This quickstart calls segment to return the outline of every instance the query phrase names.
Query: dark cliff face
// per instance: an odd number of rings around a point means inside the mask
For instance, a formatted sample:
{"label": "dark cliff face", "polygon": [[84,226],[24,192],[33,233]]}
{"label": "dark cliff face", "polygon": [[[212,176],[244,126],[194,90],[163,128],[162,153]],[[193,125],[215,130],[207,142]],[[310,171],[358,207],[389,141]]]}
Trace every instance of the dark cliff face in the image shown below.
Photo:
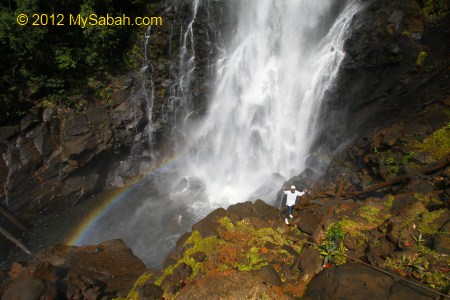
{"label": "dark cliff face", "polygon": [[[147,68],[115,79],[108,85],[111,91],[110,97],[77,109],[49,104],[44,101],[31,109],[19,121],[0,127],[0,202],[10,210],[27,219],[46,209],[60,205],[75,204],[90,195],[107,188],[123,185],[132,178],[145,173],[152,164],[172,152],[175,140],[182,138],[177,128],[181,119],[186,117],[186,111],[194,111],[191,117],[196,118],[205,112],[211,76],[211,61],[222,39],[221,32],[231,22],[227,16],[227,3],[219,1],[201,1],[193,25],[191,41],[186,30],[194,17],[193,1],[154,1],[152,14],[164,17],[163,25],[151,28],[146,51],[138,57]],[[184,76],[183,64],[194,52],[196,58],[190,87],[180,84],[180,76]],[[188,88],[192,98],[187,103],[179,91]],[[184,47],[188,53],[181,53]]]}
{"label": "dark cliff face", "polygon": [[143,100],[137,79],[113,82],[114,91],[108,104],[96,106],[91,104],[81,112],[65,107],[49,107],[39,105],[30,110],[19,123],[0,128],[1,136],[0,140],[2,153],[0,163],[2,188],[0,195],[3,204],[10,210],[30,216],[54,205],[63,204],[73,204],[87,196],[105,187],[123,184],[126,179],[136,175],[144,159],[139,159],[134,166],[125,167],[125,157],[129,157],[130,150],[142,147],[146,140],[144,133],[135,134],[141,132],[146,122]]}
{"label": "dark cliff face", "polygon": [[[228,13],[229,6],[234,4],[227,1],[201,1],[196,11],[194,6],[196,2],[180,0],[162,5],[158,11],[165,16],[165,26],[155,28],[149,39],[148,56],[150,60],[150,65],[148,76],[153,83],[154,95],[152,121],[154,126],[153,131],[157,147],[166,150],[174,147],[175,141],[183,138],[182,133],[179,127],[188,114],[190,119],[195,119],[203,115],[207,108],[207,101],[213,79],[212,67],[218,51],[224,39],[224,32],[228,32],[227,27],[233,22]],[[184,81],[190,76],[190,82]],[[188,28],[192,24],[192,29]]]}
{"label": "dark cliff face", "polygon": [[331,157],[343,150],[340,145],[349,143],[360,135],[369,134],[381,126],[394,122],[398,117],[410,115],[421,108],[426,94],[433,83],[433,77],[442,76],[448,62],[448,33],[445,29],[448,24],[448,17],[434,19],[426,16],[420,1],[366,1],[366,7],[353,18],[351,37],[345,42],[346,56],[339,78],[333,89],[328,92],[322,111],[322,130],[312,148],[313,158],[309,164],[312,168],[318,163],[314,158],[314,153],[326,152]]}

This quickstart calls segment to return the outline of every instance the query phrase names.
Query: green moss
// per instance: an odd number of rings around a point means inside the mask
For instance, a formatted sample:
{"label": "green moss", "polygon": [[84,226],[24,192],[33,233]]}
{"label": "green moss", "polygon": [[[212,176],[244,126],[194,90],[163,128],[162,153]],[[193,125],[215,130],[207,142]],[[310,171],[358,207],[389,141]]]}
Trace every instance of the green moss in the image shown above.
{"label": "green moss", "polygon": [[340,222],[342,226],[343,231],[347,234],[347,233],[351,235],[353,237],[360,239],[366,239],[366,236],[360,232],[363,230],[363,226],[353,221],[349,220],[346,218],[341,221]]}
{"label": "green moss", "polygon": [[432,288],[435,288],[445,293],[448,293],[450,289],[450,282],[449,278],[446,273],[442,272],[438,272],[434,271],[436,272],[425,272],[424,276],[423,277],[424,281],[429,284]]}
{"label": "green moss", "polygon": [[390,211],[393,205],[394,200],[395,200],[394,196],[390,195],[389,195],[387,200],[384,203],[384,207],[389,211]]}
{"label": "green moss", "polygon": [[412,147],[416,149],[420,153],[430,153],[433,157],[433,158],[437,160],[446,157],[450,152],[450,122],[447,125],[436,131],[431,135],[424,139],[421,143],[419,142],[412,143]]}
{"label": "green moss", "polygon": [[139,295],[137,289],[145,284],[148,280],[152,279],[153,275],[152,273],[147,273],[149,272],[142,274],[136,281],[133,287],[129,293],[126,298],[115,298],[115,300],[135,300],[139,299]]}
{"label": "green moss", "polygon": [[268,265],[268,263],[265,259],[260,256],[259,251],[260,248],[254,247],[252,247],[247,253],[245,256],[245,260],[239,261],[234,265],[234,268],[238,269],[240,271],[248,271],[257,270],[266,265]]}
{"label": "green moss", "polygon": [[234,231],[235,226],[234,225],[232,221],[227,217],[223,217],[218,220],[218,223],[225,229],[229,231]]}
{"label": "green moss", "polygon": [[169,275],[173,273],[173,270],[183,263],[189,265],[192,269],[192,274],[190,278],[194,278],[198,273],[203,263],[204,262],[197,262],[189,256],[198,252],[203,252],[208,256],[216,250],[219,245],[223,243],[222,241],[218,240],[218,238],[213,236],[213,237],[202,238],[198,231],[193,231],[190,236],[184,244],[187,245],[191,244],[192,246],[184,252],[183,257],[177,261],[177,263],[171,266],[167,267],[164,271],[163,275],[158,278],[155,282],[156,285],[160,285],[165,278]]}
{"label": "green moss", "polygon": [[392,157],[387,157],[385,160],[386,165],[393,165],[395,163],[395,159]]}
{"label": "green moss", "polygon": [[358,215],[366,219],[372,224],[376,226],[380,225],[383,221],[383,219],[379,217],[379,216],[381,209],[368,205],[364,205],[366,206],[361,206],[358,211]]}
{"label": "green moss", "polygon": [[428,55],[429,54],[425,51],[421,51],[418,56],[416,61],[416,65],[419,66],[423,66]]}
{"label": "green moss", "polygon": [[434,222],[436,218],[438,218],[441,214],[445,212],[445,209],[441,209],[436,211],[428,212],[428,211],[423,213],[418,216],[418,222],[419,220],[418,229],[419,233],[424,235],[428,234],[429,235],[433,235],[437,233],[439,228],[438,227],[439,225]]}
{"label": "green moss", "polygon": [[393,270],[397,270],[402,269],[403,265],[401,260],[400,259],[396,259],[389,257],[384,261],[385,266]]}
{"label": "green moss", "polygon": [[406,29],[402,32],[402,35],[409,37],[411,37],[411,33]]}
{"label": "green moss", "polygon": [[399,167],[397,166],[391,166],[388,172],[390,174],[397,174],[399,171]]}
{"label": "green moss", "polygon": [[429,205],[431,203],[438,205],[442,205],[444,203],[438,198],[434,196],[436,195],[430,194],[425,195],[421,194],[415,194],[414,197],[425,204],[425,205]]}

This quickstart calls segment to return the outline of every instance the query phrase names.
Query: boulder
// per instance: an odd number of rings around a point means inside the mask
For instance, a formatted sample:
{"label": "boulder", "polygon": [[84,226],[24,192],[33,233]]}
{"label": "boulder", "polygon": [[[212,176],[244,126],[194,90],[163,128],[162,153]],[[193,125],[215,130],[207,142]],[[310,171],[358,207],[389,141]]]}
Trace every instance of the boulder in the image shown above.
{"label": "boulder", "polygon": [[263,201],[259,199],[254,202],[254,207],[260,218],[264,220],[271,220],[276,219],[279,215],[280,214],[279,210]]}
{"label": "boulder", "polygon": [[308,210],[303,212],[299,222],[298,227],[304,232],[310,235],[314,234],[314,233],[317,228],[321,223],[322,217],[316,215],[315,211],[313,210]]}
{"label": "boulder", "polygon": [[137,290],[137,292],[139,296],[139,300],[157,300],[162,299],[163,295],[163,290],[158,286],[152,283],[145,283],[144,285],[140,286]]}
{"label": "boulder", "polygon": [[226,216],[227,214],[226,210],[222,208],[220,208],[215,210],[209,214],[204,218],[192,226],[192,230],[196,230],[204,237],[213,236],[217,236],[217,232],[216,231],[218,224],[218,219],[219,219]]}
{"label": "boulder", "polygon": [[390,253],[396,249],[396,247],[393,243],[389,241],[383,236],[382,236],[376,232],[371,232],[368,243],[368,246],[366,250],[366,254],[367,260],[373,265],[379,266],[383,266],[386,259]]}
{"label": "boulder", "polygon": [[40,260],[48,262],[45,268],[41,266],[36,267],[34,273],[41,277],[49,280],[53,285],[57,286],[66,291],[63,298],[71,299],[77,295],[84,295],[85,299],[97,299],[103,295],[126,295],[133,286],[137,278],[142,274],[148,271],[144,264],[138,259],[122,240],[110,240],[96,245],[79,247],[62,245],[53,247],[37,254]]}
{"label": "boulder", "polygon": [[168,291],[173,294],[174,294],[184,285],[186,280],[191,276],[193,271],[191,266],[190,266],[185,263],[182,263],[176,267],[173,271],[172,274],[166,276],[163,281],[162,280],[161,286],[164,290]]}
{"label": "boulder", "polygon": [[283,282],[282,281],[279,274],[275,271],[273,267],[269,265],[268,265],[256,270],[250,272],[259,278],[260,278],[266,283],[269,285],[274,286],[281,286]]}
{"label": "boulder", "polygon": [[258,217],[260,216],[258,212],[251,201],[246,201],[248,202],[233,204],[235,205],[230,205],[226,211],[232,215],[232,219],[237,221],[240,220],[251,217]]}
{"label": "boulder", "polygon": [[[411,219],[421,213],[427,211],[426,208],[422,202],[416,202],[409,205],[404,208],[394,216],[386,221],[387,223],[387,239],[393,243],[401,243],[398,245],[403,245],[403,242],[408,242],[411,237],[416,235],[416,230],[413,223],[411,226],[405,227],[405,222]],[[407,237],[409,240],[403,240],[405,239],[401,237]]]}
{"label": "boulder", "polygon": [[261,277],[261,273],[231,271],[233,272],[226,272],[218,273],[186,287],[177,293],[177,299],[183,300],[226,299],[278,299],[282,300],[287,299],[293,299],[288,296],[277,293],[277,290],[272,288],[273,279],[269,279],[269,281],[267,276]]}
{"label": "boulder", "polygon": [[347,263],[338,267],[334,266],[322,272],[311,281],[307,289],[304,300],[312,300],[355,299],[419,299],[423,300],[430,299],[435,299],[436,295],[426,290],[413,286],[408,285],[407,282],[397,281],[388,275],[369,267],[359,263]]}
{"label": "boulder", "polygon": [[300,256],[300,260],[299,267],[301,274],[302,281],[306,283],[310,281],[315,275],[321,271],[322,267],[323,258],[320,253],[320,251],[309,245],[302,250]]}

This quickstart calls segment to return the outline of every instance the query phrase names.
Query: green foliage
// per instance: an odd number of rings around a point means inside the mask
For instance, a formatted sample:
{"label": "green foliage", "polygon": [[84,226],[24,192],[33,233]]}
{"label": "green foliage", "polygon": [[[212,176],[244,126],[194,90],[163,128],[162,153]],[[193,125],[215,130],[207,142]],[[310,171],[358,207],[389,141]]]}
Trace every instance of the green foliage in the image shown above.
{"label": "green foliage", "polygon": [[[124,1],[88,1],[82,0],[62,1],[27,0],[21,1],[13,0],[0,3],[0,63],[2,67],[0,74],[0,120],[14,115],[16,111],[22,111],[32,104],[33,99],[46,97],[50,100],[55,99],[60,102],[67,103],[73,95],[84,94],[88,100],[93,101],[98,92],[94,89],[86,89],[87,74],[99,81],[107,81],[109,76],[121,72],[135,65],[130,65],[130,50],[140,42],[142,28],[137,26],[87,26],[83,28],[79,26],[69,26],[69,14],[76,15],[80,13],[85,16],[89,13],[95,13],[99,16],[109,15],[114,16],[120,16],[124,14],[130,17],[147,15],[146,11],[147,3],[141,2],[131,3]],[[30,24],[37,20],[32,14],[50,14],[64,14],[64,26],[34,26]],[[28,25],[20,26],[15,22],[18,14],[26,14],[29,19]],[[65,97],[50,97],[55,94],[60,95],[64,93]]]}
{"label": "green foliage", "polygon": [[326,239],[332,241],[340,241],[344,239],[345,233],[343,230],[342,223],[340,222],[336,222],[328,228],[326,235]]}
{"label": "green foliage", "polygon": [[397,174],[399,171],[399,167],[397,166],[391,166],[389,170],[388,171],[389,174]]}
{"label": "green foliage", "polygon": [[[434,288],[444,293],[448,293],[450,286],[450,279],[444,271],[432,266],[428,260],[429,255],[424,257],[421,253],[417,254],[412,254],[408,256],[404,255],[400,258],[394,258],[390,257],[386,259],[385,263],[386,267],[396,270],[408,277],[413,277],[428,285],[432,288]],[[434,255],[440,262],[440,264],[447,265],[450,263],[449,259],[438,255]]]}
{"label": "green foliage", "polygon": [[424,267],[422,264],[422,259],[419,257],[414,258],[412,257],[407,257],[404,255],[403,254],[402,260],[404,268],[410,273],[411,273],[415,272],[419,274],[423,274]]}
{"label": "green foliage", "polygon": [[450,289],[450,282],[449,278],[447,274],[441,271],[437,271],[431,272],[433,271],[427,272],[427,271],[422,275],[423,280],[433,288],[435,288],[443,292],[444,293],[448,293]]}
{"label": "green foliage", "polygon": [[403,156],[401,160],[401,164],[404,165],[408,164],[415,155],[415,152],[413,151],[408,152],[406,155]]}
{"label": "green foliage", "polygon": [[395,163],[395,159],[392,157],[387,157],[385,161],[386,165],[393,165]]}
{"label": "green foliage", "polygon": [[344,264],[347,260],[345,253],[345,248],[343,242],[345,236],[345,232],[342,225],[342,222],[337,222],[329,226],[325,234],[323,241],[319,247],[321,251],[322,256],[324,256],[324,264],[331,262],[335,263],[338,265]]}
{"label": "green foliage", "polygon": [[77,64],[75,60],[73,58],[71,53],[71,49],[66,47],[62,47],[61,49],[56,49],[55,52],[55,61],[56,59],[58,69],[63,70],[75,69]]}
{"label": "green foliage", "polygon": [[430,17],[433,15],[438,16],[436,17],[441,18],[447,15],[449,11],[450,7],[449,8],[448,0],[425,0],[425,5],[423,9],[424,14],[428,17]]}
{"label": "green foliage", "polygon": [[423,245],[425,243],[425,239],[423,237],[421,232],[418,237],[413,237],[413,238],[416,242],[419,245]]}
{"label": "green foliage", "polygon": [[425,51],[421,51],[418,56],[416,61],[416,65],[419,66],[425,65],[424,64],[426,59],[428,55],[429,54]]}
{"label": "green foliage", "polygon": [[346,217],[345,217],[338,223],[340,223],[345,234],[349,234],[353,237],[358,238],[358,240],[362,242],[366,241],[366,236],[360,231],[364,230],[371,229],[371,227],[366,227],[351,220],[350,220]]}

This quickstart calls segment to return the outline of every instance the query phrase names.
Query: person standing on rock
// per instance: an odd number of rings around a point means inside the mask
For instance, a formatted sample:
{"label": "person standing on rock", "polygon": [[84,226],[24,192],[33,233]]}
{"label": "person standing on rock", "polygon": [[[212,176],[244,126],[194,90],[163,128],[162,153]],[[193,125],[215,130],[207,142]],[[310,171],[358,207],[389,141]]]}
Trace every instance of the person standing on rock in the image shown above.
{"label": "person standing on rock", "polygon": [[307,193],[307,189],[306,189],[302,192],[297,191],[295,186],[293,185],[292,185],[290,190],[287,190],[285,186],[283,186],[284,193],[287,197],[286,201],[287,209],[285,215],[285,223],[289,226],[289,222],[288,218],[293,218],[292,212],[294,207],[296,203],[297,197],[302,196]]}

